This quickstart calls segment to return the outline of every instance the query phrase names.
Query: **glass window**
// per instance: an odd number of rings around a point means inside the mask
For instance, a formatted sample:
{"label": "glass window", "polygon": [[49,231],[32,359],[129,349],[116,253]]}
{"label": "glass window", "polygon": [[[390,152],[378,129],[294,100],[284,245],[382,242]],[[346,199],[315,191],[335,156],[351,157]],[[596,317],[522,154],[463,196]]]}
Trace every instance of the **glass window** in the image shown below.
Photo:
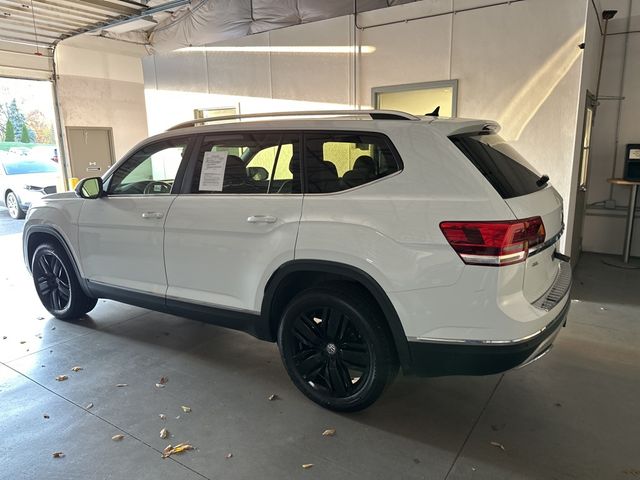
{"label": "glass window", "polygon": [[58,167],[57,164],[50,160],[24,159],[25,160],[17,159],[2,162],[7,175],[20,175],[25,174],[48,173],[54,173],[58,171]]}
{"label": "glass window", "polygon": [[450,137],[452,141],[492,185],[502,198],[506,199],[526,195],[543,189],[544,185],[539,186],[537,183],[540,177],[522,156],[498,135],[482,135],[480,136],[458,136]]}
{"label": "glass window", "polygon": [[299,138],[298,134],[263,132],[234,133],[210,135],[205,137],[198,155],[191,186],[191,193],[238,193],[245,194],[300,193],[301,189],[299,157]]}
{"label": "glass window", "polygon": [[305,136],[305,169],[307,189],[307,193],[326,193],[335,192],[363,185],[401,170],[400,163],[387,138],[381,135],[362,133],[346,133],[336,132],[318,134],[310,133]]}
{"label": "glass window", "polygon": [[114,173],[109,182],[108,195],[154,195],[171,193],[174,181],[185,151],[188,140],[184,139],[174,139],[146,146],[137,152],[123,163]]}
{"label": "glass window", "polygon": [[456,103],[457,97],[457,79],[441,81],[389,86],[385,87],[377,87],[372,89],[373,103],[376,109],[397,110],[419,115],[425,115],[432,112],[439,106],[439,115],[445,117],[455,117],[457,113]]}

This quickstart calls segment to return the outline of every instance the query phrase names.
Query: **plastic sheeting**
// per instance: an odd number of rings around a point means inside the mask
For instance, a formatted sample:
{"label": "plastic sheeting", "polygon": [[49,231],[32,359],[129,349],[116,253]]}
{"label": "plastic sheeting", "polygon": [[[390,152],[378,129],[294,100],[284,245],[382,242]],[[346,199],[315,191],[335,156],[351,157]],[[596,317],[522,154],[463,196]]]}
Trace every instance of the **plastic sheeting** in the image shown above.
{"label": "plastic sheeting", "polygon": [[149,39],[154,52],[164,52],[191,46],[200,46],[284,27],[317,21],[395,5],[412,2],[416,0],[239,0],[192,0],[191,4],[177,10],[170,17],[165,19],[150,33]]}

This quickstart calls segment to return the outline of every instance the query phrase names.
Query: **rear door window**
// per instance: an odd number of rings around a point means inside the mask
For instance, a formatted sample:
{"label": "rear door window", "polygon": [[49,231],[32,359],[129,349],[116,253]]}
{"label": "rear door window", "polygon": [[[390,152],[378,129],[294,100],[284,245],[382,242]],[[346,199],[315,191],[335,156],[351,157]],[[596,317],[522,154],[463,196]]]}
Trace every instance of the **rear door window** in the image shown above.
{"label": "rear door window", "polygon": [[304,168],[306,184],[306,193],[327,193],[336,192],[363,185],[401,170],[401,163],[389,140],[381,134],[361,133],[330,132],[314,133],[310,132],[305,135],[304,146]]}
{"label": "rear door window", "polygon": [[458,148],[474,165],[504,199],[512,198],[530,194],[545,188],[544,183],[541,187],[537,183],[540,178],[539,174],[535,172],[533,168],[517,151],[502,139],[499,135],[493,134],[489,135],[464,135],[449,137]]}
{"label": "rear door window", "polygon": [[300,134],[293,132],[232,132],[208,135],[204,137],[198,154],[190,189],[190,193],[260,194],[272,194],[301,193],[301,186],[299,152]]}

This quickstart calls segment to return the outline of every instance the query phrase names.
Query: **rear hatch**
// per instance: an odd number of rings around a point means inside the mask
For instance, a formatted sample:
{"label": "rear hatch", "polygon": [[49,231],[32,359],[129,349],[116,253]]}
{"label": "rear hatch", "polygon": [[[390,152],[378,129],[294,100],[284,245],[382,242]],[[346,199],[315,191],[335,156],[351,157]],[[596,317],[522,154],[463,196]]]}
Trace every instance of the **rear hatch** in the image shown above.
{"label": "rear hatch", "polygon": [[540,176],[526,160],[497,134],[486,132],[480,134],[475,133],[450,136],[451,140],[482,174],[509,206],[516,218],[521,220],[539,216],[544,224],[545,242],[530,248],[525,264],[525,272],[523,289],[525,297],[532,303],[537,300],[551,287],[559,272],[559,262],[554,256],[559,238],[563,230],[563,216],[562,199],[553,187],[547,183],[548,178]]}

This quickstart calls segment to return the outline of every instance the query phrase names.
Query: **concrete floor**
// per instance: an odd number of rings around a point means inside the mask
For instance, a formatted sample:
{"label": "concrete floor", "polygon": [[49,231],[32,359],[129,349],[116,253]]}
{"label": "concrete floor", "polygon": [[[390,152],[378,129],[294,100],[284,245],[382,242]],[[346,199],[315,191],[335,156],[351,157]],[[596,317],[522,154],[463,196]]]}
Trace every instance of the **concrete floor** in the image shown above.
{"label": "concrete floor", "polygon": [[[526,368],[495,376],[422,379],[400,377],[374,406],[359,414],[339,415],[315,406],[294,388],[282,367],[276,347],[241,333],[103,300],[84,322],[64,322],[51,318],[40,305],[21,259],[20,234],[0,235],[0,478],[97,479],[283,479],[287,478],[448,479],[639,479],[640,473],[640,271],[626,271],[604,266],[599,255],[585,254],[575,274],[574,299],[568,322],[550,355]],[[159,455],[168,443],[190,442],[196,449],[164,460]],[[163,375],[170,379],[164,388],[154,386]],[[166,441],[158,436],[164,426],[172,434]],[[336,428],[335,437],[322,437],[326,428]],[[114,434],[124,434],[122,442],[111,441]],[[64,458],[51,458],[55,451],[64,451]],[[54,377],[66,374],[69,380],[58,382]],[[180,410],[183,404],[192,408],[190,414]],[[267,400],[274,392],[280,399]],[[304,471],[302,464],[315,465]]]}

